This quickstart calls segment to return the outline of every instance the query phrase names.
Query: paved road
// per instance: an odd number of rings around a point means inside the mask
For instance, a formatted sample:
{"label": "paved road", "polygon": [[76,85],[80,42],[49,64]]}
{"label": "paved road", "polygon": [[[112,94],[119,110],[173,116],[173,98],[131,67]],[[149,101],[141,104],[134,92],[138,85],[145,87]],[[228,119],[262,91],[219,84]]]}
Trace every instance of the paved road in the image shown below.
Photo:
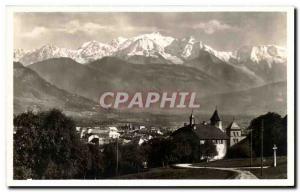
{"label": "paved road", "polygon": [[[200,169],[206,168],[207,169],[223,170],[227,171],[231,171],[237,174],[236,175],[234,178],[229,178],[232,179],[258,179],[255,175],[250,172],[251,171],[244,170],[241,168],[230,168],[212,167],[204,167],[194,166],[191,164],[176,164],[175,167],[182,168]],[[256,169],[261,167],[251,167],[251,168],[252,169]],[[243,167],[249,169],[250,167]],[[266,166],[262,168],[268,168]]]}

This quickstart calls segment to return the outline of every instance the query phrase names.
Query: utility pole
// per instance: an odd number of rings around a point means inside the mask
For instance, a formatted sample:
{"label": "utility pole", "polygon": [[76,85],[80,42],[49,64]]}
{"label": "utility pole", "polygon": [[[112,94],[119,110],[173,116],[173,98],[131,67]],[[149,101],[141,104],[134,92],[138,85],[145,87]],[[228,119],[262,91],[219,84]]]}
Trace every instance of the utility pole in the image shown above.
{"label": "utility pole", "polygon": [[263,174],[263,138],[264,124],[263,120],[262,119],[261,132],[261,177]]}
{"label": "utility pole", "polygon": [[253,139],[252,141],[252,136],[253,132],[252,134],[253,129],[251,129],[250,132],[250,167],[252,167],[252,145]]}
{"label": "utility pole", "polygon": [[116,176],[118,176],[118,136],[116,139]]}

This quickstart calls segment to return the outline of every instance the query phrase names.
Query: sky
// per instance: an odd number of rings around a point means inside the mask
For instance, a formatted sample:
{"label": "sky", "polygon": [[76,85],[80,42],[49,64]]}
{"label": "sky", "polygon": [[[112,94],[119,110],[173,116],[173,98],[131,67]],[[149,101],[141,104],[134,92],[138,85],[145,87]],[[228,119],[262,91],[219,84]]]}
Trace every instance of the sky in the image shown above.
{"label": "sky", "polygon": [[279,12],[197,12],[184,13],[166,12],[147,13],[139,12],[120,13],[116,12],[112,13],[74,13],[70,12],[32,13],[15,13],[14,18],[14,48],[21,48],[27,50],[38,48],[46,44],[52,44],[61,47],[76,49],[85,42],[93,40],[108,43],[113,39],[119,37],[129,38],[138,35],[146,33],[159,32],[163,35],[178,38],[182,38],[192,36],[218,50],[231,51],[245,45],[258,45],[273,44],[286,47],[286,14]]}

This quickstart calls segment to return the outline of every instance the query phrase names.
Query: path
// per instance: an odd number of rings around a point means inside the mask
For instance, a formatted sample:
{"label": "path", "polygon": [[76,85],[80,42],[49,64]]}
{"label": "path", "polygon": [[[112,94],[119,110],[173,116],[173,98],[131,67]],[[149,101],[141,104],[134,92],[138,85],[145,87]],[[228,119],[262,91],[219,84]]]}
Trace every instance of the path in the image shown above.
{"label": "path", "polygon": [[[231,171],[237,174],[236,175],[233,179],[258,179],[255,175],[250,172],[251,171],[243,170],[244,169],[256,169],[261,167],[249,167],[231,168],[213,167],[204,167],[194,166],[191,164],[175,164],[174,166],[179,168],[183,168],[200,169],[213,169],[220,170]],[[269,168],[266,166],[262,168]]]}

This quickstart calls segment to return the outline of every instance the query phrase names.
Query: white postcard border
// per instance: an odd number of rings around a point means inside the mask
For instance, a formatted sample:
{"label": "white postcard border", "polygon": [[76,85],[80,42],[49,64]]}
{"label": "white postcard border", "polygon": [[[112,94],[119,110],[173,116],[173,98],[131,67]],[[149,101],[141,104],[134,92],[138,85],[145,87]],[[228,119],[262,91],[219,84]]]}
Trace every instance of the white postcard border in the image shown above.
{"label": "white postcard border", "polygon": [[[256,7],[252,6],[248,7],[222,7],[176,6],[117,6],[113,7],[109,6],[46,6],[7,6],[6,19],[6,68],[7,72],[6,83],[6,126],[6,144],[7,186],[47,186],[51,187],[56,186],[84,186],[88,187],[97,186],[101,187],[109,186],[113,187],[124,186],[141,187],[150,186],[159,187],[185,186],[189,187],[196,186],[204,187],[233,186],[291,186],[295,184],[294,178],[296,170],[294,166],[295,138],[294,133],[295,127],[294,122],[294,112],[295,108],[294,97],[295,96],[294,67],[294,7],[286,7],[276,6],[268,7],[264,6]],[[288,162],[287,171],[288,179],[282,179],[278,180],[274,179],[250,180],[192,180],[105,180],[13,180],[13,66],[13,13],[18,12],[221,12],[287,12],[287,47],[288,51],[287,74],[287,94],[288,134]]]}

